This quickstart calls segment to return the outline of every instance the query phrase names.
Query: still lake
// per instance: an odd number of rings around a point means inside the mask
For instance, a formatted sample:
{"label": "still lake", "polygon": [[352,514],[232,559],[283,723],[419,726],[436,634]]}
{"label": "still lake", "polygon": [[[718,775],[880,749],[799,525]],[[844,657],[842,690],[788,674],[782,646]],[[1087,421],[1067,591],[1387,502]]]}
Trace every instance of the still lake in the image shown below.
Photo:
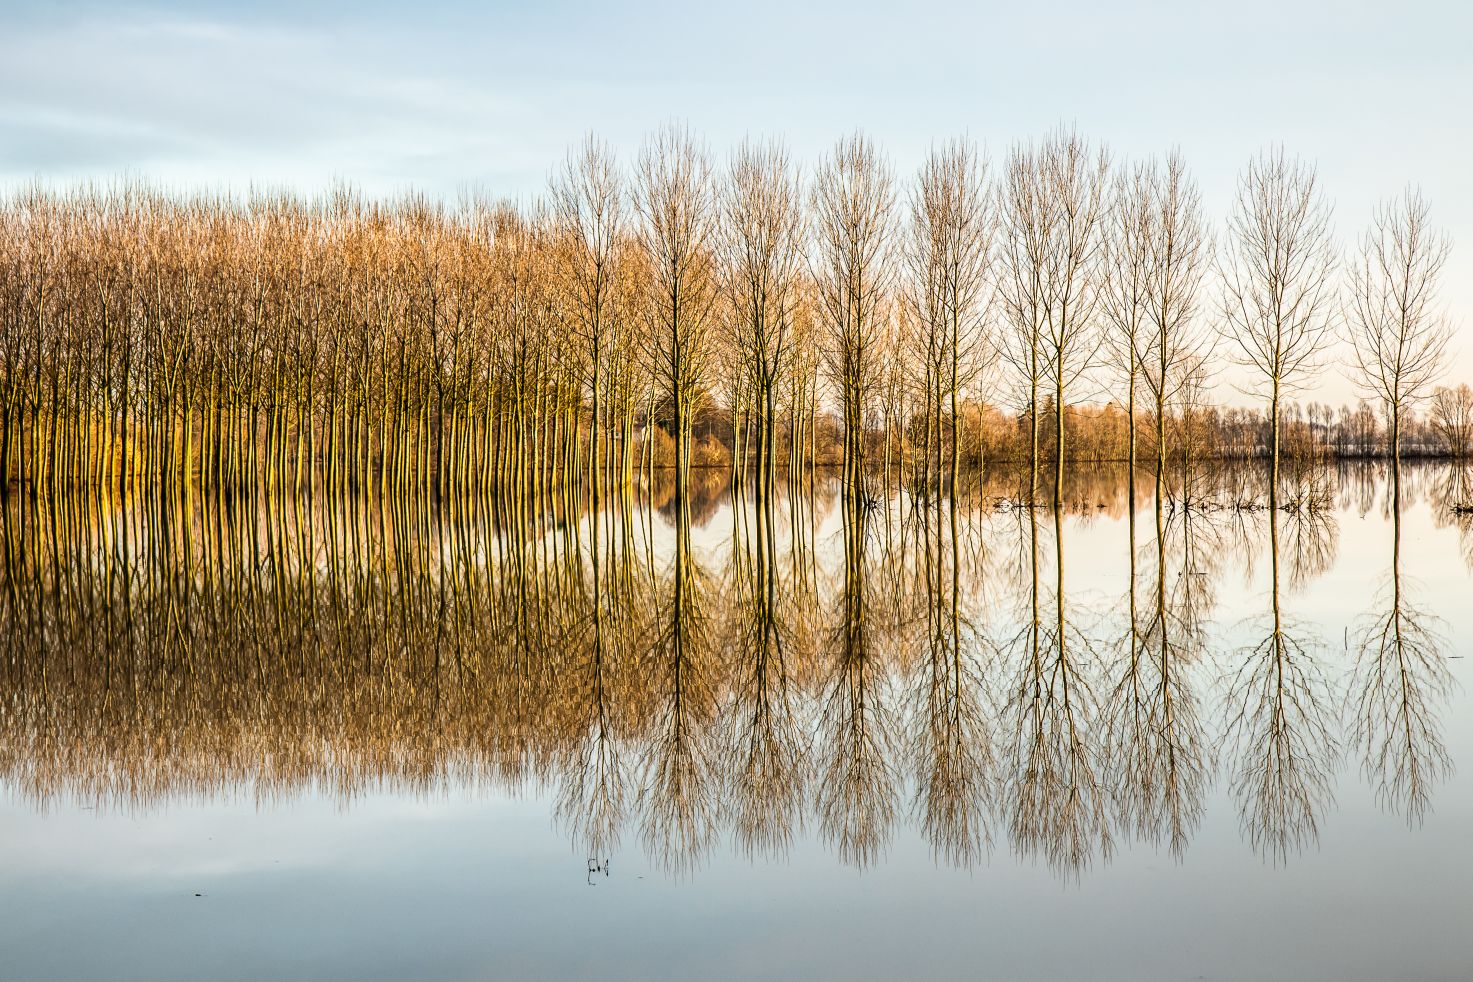
{"label": "still lake", "polygon": [[825,476],[767,502],[703,475],[683,509],[667,493],[513,509],[485,500],[367,502],[336,496],[218,500],[89,497],[4,503],[0,547],[0,980],[833,978],[1449,980],[1473,976],[1473,669],[1473,518],[1453,508],[1473,496],[1473,473],[1444,463],[1407,466],[1396,495],[1384,465],[1363,463],[1291,473],[1270,509],[1257,468],[1216,468],[1170,479],[1158,504],[1153,473],[1081,468],[1059,495],[1021,506],[1016,474],[966,478],[956,494],[929,502],[900,490],[852,502]]}

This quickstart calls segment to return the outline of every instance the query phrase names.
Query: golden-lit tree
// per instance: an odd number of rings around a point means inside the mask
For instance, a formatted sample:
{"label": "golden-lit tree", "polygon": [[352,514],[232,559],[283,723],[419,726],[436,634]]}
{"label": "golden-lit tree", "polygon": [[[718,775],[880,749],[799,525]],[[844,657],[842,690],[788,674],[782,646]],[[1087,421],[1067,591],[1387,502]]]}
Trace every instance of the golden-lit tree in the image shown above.
{"label": "golden-lit tree", "polygon": [[840,140],[832,152],[823,158],[815,175],[812,199],[813,265],[822,311],[824,361],[830,378],[839,395],[843,426],[845,483],[858,493],[864,484],[866,414],[881,373],[891,287],[893,179],[889,163],[870,139],[858,132]]}
{"label": "golden-lit tree", "polygon": [[728,312],[729,343],[737,356],[736,370],[746,378],[757,414],[757,457],[761,488],[770,493],[773,481],[776,449],[778,388],[790,370],[801,285],[804,224],[803,202],[797,175],[782,144],[744,142],[733,152],[722,199],[722,255]]}
{"label": "golden-lit tree", "polygon": [[620,248],[625,229],[624,198],[621,178],[610,149],[590,135],[569,154],[551,186],[557,230],[560,283],[572,331],[579,343],[578,359],[589,397],[588,467],[596,508],[601,489],[600,468],[612,458],[612,447],[605,451],[600,438],[612,441],[618,425],[613,413],[617,410],[613,381],[619,377],[619,362],[629,358],[630,333],[626,321],[630,313],[620,304],[626,295],[621,283]]}
{"label": "golden-lit tree", "polygon": [[[958,408],[959,393],[991,363],[992,340],[986,329],[995,220],[987,180],[987,162],[973,142],[961,139],[933,149],[920,168],[912,194],[909,234],[906,251],[910,275],[908,294],[921,335],[912,341],[925,366],[926,472],[941,475],[943,454],[943,412],[949,416],[951,433],[946,460],[950,484],[955,487],[958,467],[961,417]],[[936,460],[935,471],[931,470],[932,449]]]}
{"label": "golden-lit tree", "polygon": [[1061,129],[1038,143],[1013,148],[1002,189],[1001,289],[1010,324],[1007,352],[1027,391],[1026,404],[1031,423],[1030,456],[1037,485],[1039,392],[1046,385],[1051,391],[1054,421],[1055,491],[1062,487],[1066,451],[1065,422],[1068,396],[1077,381],[1093,366],[1100,343],[1098,311],[1104,266],[1104,223],[1108,207],[1109,157],[1103,149],[1095,150],[1077,132]]}
{"label": "golden-lit tree", "polygon": [[683,499],[689,475],[692,417],[712,356],[718,279],[713,256],[719,211],[707,151],[687,129],[672,123],[647,139],[638,160],[635,199],[640,218],[638,234],[648,266],[648,283],[643,303],[646,321],[645,341],[651,370],[669,399],[675,445],[676,494]]}

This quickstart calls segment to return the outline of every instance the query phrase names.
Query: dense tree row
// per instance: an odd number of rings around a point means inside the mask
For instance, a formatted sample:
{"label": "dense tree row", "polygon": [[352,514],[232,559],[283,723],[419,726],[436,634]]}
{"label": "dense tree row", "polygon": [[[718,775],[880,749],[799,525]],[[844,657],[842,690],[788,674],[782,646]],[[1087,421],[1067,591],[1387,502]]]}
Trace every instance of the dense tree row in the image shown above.
{"label": "dense tree row", "polygon": [[[899,181],[883,152],[862,134],[844,139],[805,176],[779,143],[745,142],[720,162],[687,130],[669,126],[652,137],[627,169],[591,137],[554,171],[546,199],[522,207],[471,200],[452,207],[416,196],[380,203],[341,189],[314,201],[279,195],[179,197],[141,186],[18,191],[0,203],[0,475],[35,492],[73,485],[466,490],[626,486],[658,467],[673,467],[679,498],[693,464],[726,463],[769,489],[780,469],[838,462],[851,489],[879,473],[927,488],[954,482],[958,467],[1000,456],[1053,467],[1057,483],[1068,458],[1208,456],[1296,453],[1466,452],[1473,407],[1467,388],[1439,390],[1426,423],[1415,412],[1433,393],[1450,333],[1436,296],[1449,242],[1429,227],[1426,203],[1412,191],[1380,208],[1353,262],[1336,256],[1328,208],[1311,169],[1275,150],[1249,162],[1233,212],[1215,243],[1182,158],[1120,164],[1070,130],[1012,148],[997,166],[965,139],[935,146],[912,179]],[[1291,399],[1307,391],[1336,339],[1344,338],[1369,408],[1290,414]],[[1215,366],[1231,356],[1263,402],[1263,413],[1209,406]]]}

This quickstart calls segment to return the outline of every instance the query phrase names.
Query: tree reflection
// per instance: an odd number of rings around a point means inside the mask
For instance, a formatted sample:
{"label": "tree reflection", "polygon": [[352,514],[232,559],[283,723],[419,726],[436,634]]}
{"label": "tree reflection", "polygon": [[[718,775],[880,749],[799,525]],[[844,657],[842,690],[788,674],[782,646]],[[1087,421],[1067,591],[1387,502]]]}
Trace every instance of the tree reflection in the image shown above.
{"label": "tree reflection", "polygon": [[877,646],[877,628],[870,579],[868,539],[871,510],[865,499],[848,493],[844,497],[844,559],[841,602],[831,639],[833,670],[819,718],[816,805],[821,832],[836,845],[842,860],[863,867],[879,859],[888,843],[897,812],[897,777],[894,761],[895,724],[886,699],[885,674]]}
{"label": "tree reflection", "polygon": [[675,529],[676,552],[666,588],[669,600],[662,606],[656,637],[646,656],[651,677],[657,681],[656,731],[644,754],[641,799],[645,845],[658,864],[680,873],[694,868],[717,837],[718,819],[713,685],[717,667],[712,664],[710,625],[705,612],[705,573],[698,567],[690,543],[691,522],[682,516]]}
{"label": "tree reflection", "polygon": [[991,773],[995,767],[991,726],[992,714],[986,700],[986,670],[981,633],[962,609],[961,566],[957,502],[954,494],[944,502],[945,520],[929,510],[922,515],[919,557],[924,583],[925,608],[924,645],[919,667],[918,703],[913,712],[912,756],[916,775],[916,804],[923,832],[937,858],[958,866],[971,866],[982,858],[991,840],[987,817]]}
{"label": "tree reflection", "polygon": [[[638,653],[631,650],[633,639],[648,635],[651,603],[645,579],[636,572],[641,559],[632,521],[622,519],[601,538],[601,515],[590,521],[589,564],[578,580],[578,602],[569,606],[570,623],[561,633],[569,664],[562,689],[569,712],[562,724],[568,728],[570,738],[559,756],[559,786],[555,813],[591,857],[605,857],[615,850],[629,809],[630,765],[624,743],[618,697],[624,668]],[[626,517],[632,515],[627,507],[609,512]],[[609,543],[607,553],[601,546],[601,541]]]}
{"label": "tree reflection", "polygon": [[1401,483],[1394,480],[1388,497],[1392,518],[1392,557],[1390,571],[1374,610],[1363,618],[1352,642],[1356,660],[1348,697],[1351,723],[1350,744],[1360,751],[1363,772],[1376,787],[1378,799],[1388,807],[1404,812],[1410,823],[1419,823],[1428,809],[1434,787],[1452,773],[1452,762],[1441,736],[1439,710],[1455,685],[1446,660],[1441,620],[1415,603],[1411,596],[1412,584],[1402,573]]}
{"label": "tree reflection", "polygon": [[[745,496],[709,492],[731,509],[706,527],[656,480],[593,496],[547,489],[538,497],[321,494],[10,498],[0,512],[0,780],[21,799],[146,810],[180,798],[243,793],[263,801],[311,792],[346,801],[373,788],[419,795],[469,787],[550,793],[555,820],[579,849],[601,860],[634,838],[660,868],[683,875],[700,866],[721,838],[751,857],[789,853],[808,829],[852,865],[877,863],[907,820],[941,864],[983,863],[995,839],[1070,876],[1132,838],[1184,855],[1221,764],[1250,843],[1277,862],[1314,840],[1333,797],[1340,706],[1363,770],[1385,804],[1418,821],[1453,765],[1439,720],[1454,687],[1444,631],[1403,566],[1402,493],[1390,492],[1391,571],[1373,609],[1347,638],[1357,655],[1343,702],[1332,690],[1317,632],[1290,612],[1299,591],[1337,560],[1334,512],[1320,507],[1233,507],[1257,493],[1252,468],[1198,468],[1188,492],[1145,494],[1138,509],[1128,476],[1105,467],[1071,470],[1063,492],[1018,504],[1019,476],[1002,465],[924,501],[899,494],[886,503],[840,493],[822,471]],[[1269,581],[1266,610],[1217,691],[1202,684],[1218,656],[1215,624],[1239,565]],[[1340,508],[1358,505],[1368,469],[1343,468]],[[1455,476],[1412,468],[1435,503]],[[1094,554],[1088,544],[1121,533],[1129,555]],[[1090,590],[1124,567],[1116,604]],[[1221,718],[1226,737],[1218,754],[1204,721]],[[693,487],[720,480],[698,470]]]}
{"label": "tree reflection", "polygon": [[1155,498],[1155,547],[1144,615],[1138,610],[1134,514],[1130,515],[1131,571],[1128,630],[1119,662],[1118,674],[1108,701],[1108,740],[1111,780],[1123,826],[1147,841],[1166,842],[1173,856],[1180,858],[1203,812],[1203,794],[1211,771],[1191,673],[1193,662],[1205,649],[1202,627],[1209,588],[1198,581],[1209,580],[1209,570],[1198,568],[1197,525],[1189,508],[1178,511],[1182,561],[1176,569],[1168,564],[1168,521],[1161,497]]}
{"label": "tree reflection", "polygon": [[1106,787],[1096,726],[1097,705],[1091,677],[1095,653],[1091,641],[1072,624],[1064,584],[1064,551],[1062,507],[1056,498],[1053,507],[1054,574],[1051,597],[1044,597],[1040,579],[1040,551],[1037,508],[1026,509],[1030,577],[1022,628],[1009,643],[1012,678],[1007,714],[1012,733],[1003,764],[1008,797],[1009,825],[1015,848],[1024,855],[1041,855],[1054,867],[1072,873],[1085,867],[1096,853],[1108,856],[1112,846]]}
{"label": "tree reflection", "polygon": [[734,837],[739,847],[749,853],[785,853],[799,820],[807,754],[790,684],[789,659],[797,637],[791,623],[791,600],[783,585],[778,558],[773,502],[768,494],[759,494],[756,512],[746,530],[751,533],[734,549],[735,621],[728,630],[735,647],[732,661],[733,691],[726,714],[724,743]]}
{"label": "tree reflection", "polygon": [[1433,495],[1437,507],[1438,525],[1450,524],[1456,528],[1463,562],[1468,568],[1473,568],[1473,463],[1458,458],[1442,468]]}
{"label": "tree reflection", "polygon": [[[1241,661],[1229,685],[1224,705],[1228,718],[1226,734],[1234,759],[1230,785],[1239,805],[1243,828],[1254,848],[1278,862],[1317,839],[1321,813],[1333,799],[1332,776],[1336,757],[1330,685],[1317,656],[1317,642],[1309,627],[1286,613],[1281,599],[1280,514],[1277,498],[1271,487],[1268,520],[1270,539],[1270,609],[1262,641],[1240,653]],[[1309,514],[1308,509],[1296,509],[1291,515]],[[1299,527],[1312,530],[1321,526],[1305,523]]]}

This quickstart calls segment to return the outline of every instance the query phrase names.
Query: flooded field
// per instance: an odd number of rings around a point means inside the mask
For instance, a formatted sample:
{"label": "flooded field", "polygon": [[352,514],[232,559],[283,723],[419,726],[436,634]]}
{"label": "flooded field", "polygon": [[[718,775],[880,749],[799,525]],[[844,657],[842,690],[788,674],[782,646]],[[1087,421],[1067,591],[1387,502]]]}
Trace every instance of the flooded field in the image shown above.
{"label": "flooded field", "polygon": [[1465,920],[1473,909],[1468,638],[1473,635],[1473,522],[1455,511],[1473,477],[1452,465],[1407,465],[1397,489],[1378,464],[1293,472],[1270,508],[1255,469],[1216,469],[1172,481],[1158,502],[1153,478],[1107,468],[1073,474],[1059,498],[1019,496],[1016,475],[964,478],[954,494],[926,500],[899,490],[855,500],[822,475],[767,500],[702,471],[683,508],[656,492],[513,509],[481,498],[95,496],[5,505],[0,583],[0,947],[12,979],[946,978],[1460,979],[1473,961]]}

